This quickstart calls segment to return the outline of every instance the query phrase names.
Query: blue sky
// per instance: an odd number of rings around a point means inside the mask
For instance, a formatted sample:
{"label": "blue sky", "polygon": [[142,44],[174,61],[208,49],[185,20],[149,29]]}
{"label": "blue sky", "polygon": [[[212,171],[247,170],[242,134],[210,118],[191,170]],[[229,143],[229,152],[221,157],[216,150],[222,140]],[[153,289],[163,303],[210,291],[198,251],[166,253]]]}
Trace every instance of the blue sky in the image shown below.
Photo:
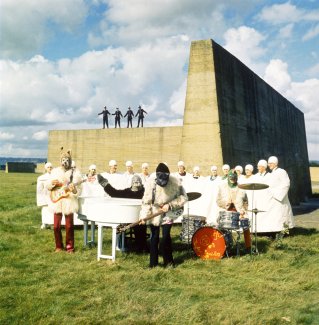
{"label": "blue sky", "polygon": [[191,40],[213,39],[232,53],[303,112],[305,116],[309,158],[313,160],[319,160],[319,98],[317,94],[319,87],[319,3],[314,0],[295,1],[237,0],[222,1],[208,0],[55,0],[1,0],[0,5],[0,156],[25,157],[47,157],[48,130],[61,129],[84,129],[101,128],[101,117],[96,116],[106,104],[112,112],[118,106],[124,113],[130,105],[134,112],[139,104],[149,113],[145,120],[145,126],[161,126],[182,125],[186,86],[188,58]]}

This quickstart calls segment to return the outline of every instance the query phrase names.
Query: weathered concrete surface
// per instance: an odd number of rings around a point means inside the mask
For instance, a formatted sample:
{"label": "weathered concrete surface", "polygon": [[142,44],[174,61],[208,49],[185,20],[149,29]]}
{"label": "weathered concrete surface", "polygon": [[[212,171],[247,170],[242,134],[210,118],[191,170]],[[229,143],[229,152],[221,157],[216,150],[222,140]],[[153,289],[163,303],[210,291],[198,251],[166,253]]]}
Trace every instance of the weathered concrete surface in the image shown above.
{"label": "weathered concrete surface", "polygon": [[135,170],[139,171],[142,162],[149,162],[152,172],[160,161],[167,162],[172,171],[176,170],[177,160],[184,160],[190,172],[195,165],[199,165],[204,175],[208,175],[210,166],[214,164],[221,167],[224,162],[234,167],[238,164],[243,166],[251,162],[255,167],[259,159],[266,159],[272,155],[278,156],[280,166],[287,170],[291,181],[290,200],[294,205],[311,195],[311,189],[304,119],[303,113],[272,88],[236,58],[212,40],[193,41],[191,47],[183,127],[83,130],[51,131],[49,135],[49,143],[48,158],[54,165],[58,164],[60,147],[71,148],[78,167],[84,172],[90,164],[95,163],[100,171],[106,170],[108,161],[115,158],[118,162],[119,168],[123,172],[125,160],[132,160],[135,164]]}
{"label": "weathered concrete surface", "polygon": [[60,147],[72,150],[72,159],[76,161],[77,167],[83,172],[87,171],[90,164],[96,164],[99,172],[108,170],[108,162],[112,159],[117,160],[119,171],[125,171],[125,161],[132,160],[134,164],[136,172],[140,172],[142,162],[149,162],[151,171],[155,169],[159,161],[166,161],[170,166],[175,166],[180,156],[179,150],[180,146],[182,127],[166,127],[164,128],[129,128],[81,130],[50,131],[49,136],[49,147],[48,160],[55,166],[59,164],[60,151]]}
{"label": "weathered concrete surface", "polygon": [[204,41],[192,42],[190,53],[187,87],[181,146],[181,156],[185,158],[188,165],[192,166],[199,165],[205,174],[209,174],[211,164],[212,165],[222,166],[223,164],[220,129],[220,123],[218,111],[215,77],[214,59],[211,40]]}

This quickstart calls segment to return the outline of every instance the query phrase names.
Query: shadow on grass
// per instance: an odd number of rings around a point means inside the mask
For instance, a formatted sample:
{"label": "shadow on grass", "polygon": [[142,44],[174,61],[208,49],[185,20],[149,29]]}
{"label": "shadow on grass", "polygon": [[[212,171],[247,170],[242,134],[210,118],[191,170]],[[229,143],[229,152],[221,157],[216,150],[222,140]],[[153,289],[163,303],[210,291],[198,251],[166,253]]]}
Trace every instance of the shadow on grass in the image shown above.
{"label": "shadow on grass", "polygon": [[299,236],[297,235],[310,236],[319,233],[319,230],[318,230],[314,228],[310,228],[296,227],[288,231],[291,233],[288,235],[293,236]]}

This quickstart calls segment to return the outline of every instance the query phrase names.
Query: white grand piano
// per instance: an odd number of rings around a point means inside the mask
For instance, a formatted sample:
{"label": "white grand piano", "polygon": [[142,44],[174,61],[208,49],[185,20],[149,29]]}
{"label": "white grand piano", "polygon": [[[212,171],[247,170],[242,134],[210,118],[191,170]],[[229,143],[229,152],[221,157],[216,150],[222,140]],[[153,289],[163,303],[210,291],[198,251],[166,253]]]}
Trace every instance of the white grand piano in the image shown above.
{"label": "white grand piano", "polygon": [[[88,223],[91,222],[91,242],[94,242],[94,235],[95,223],[98,227],[98,236],[97,257],[98,261],[102,258],[115,260],[116,248],[116,235],[117,227],[121,224],[130,224],[138,221],[141,207],[141,200],[137,199],[112,198],[107,197],[79,196],[79,208],[78,217],[83,221],[84,227],[84,241],[85,245],[88,244]],[[112,228],[112,255],[102,255],[103,235],[103,227],[108,227]]]}

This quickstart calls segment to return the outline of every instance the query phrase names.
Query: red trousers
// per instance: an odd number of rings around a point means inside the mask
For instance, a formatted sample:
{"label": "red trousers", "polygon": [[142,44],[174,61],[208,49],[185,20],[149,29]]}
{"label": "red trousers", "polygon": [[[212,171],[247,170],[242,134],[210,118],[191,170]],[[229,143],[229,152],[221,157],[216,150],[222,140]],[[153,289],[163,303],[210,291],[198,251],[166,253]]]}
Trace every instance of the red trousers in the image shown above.
{"label": "red trousers", "polygon": [[[66,240],[66,250],[69,251],[74,251],[74,217],[73,212],[72,214],[66,215],[65,216],[65,220]],[[54,233],[56,249],[63,249],[62,234],[61,229],[62,213],[54,213]]]}

